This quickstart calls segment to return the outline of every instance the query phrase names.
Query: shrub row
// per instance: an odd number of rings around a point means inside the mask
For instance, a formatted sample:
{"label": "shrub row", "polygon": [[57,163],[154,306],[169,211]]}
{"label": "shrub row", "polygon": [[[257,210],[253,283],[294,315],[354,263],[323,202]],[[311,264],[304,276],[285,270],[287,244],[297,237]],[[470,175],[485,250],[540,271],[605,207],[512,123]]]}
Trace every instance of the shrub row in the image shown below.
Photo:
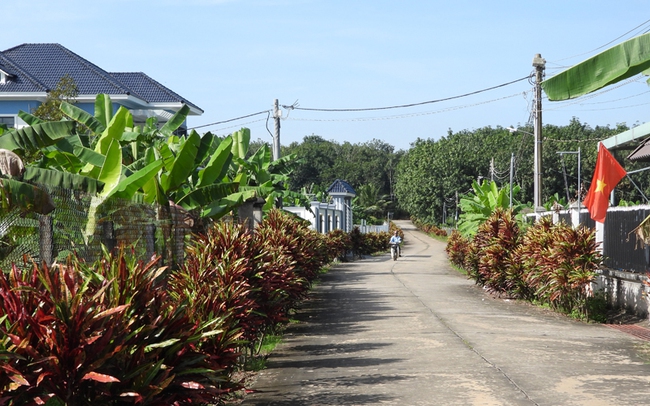
{"label": "shrub row", "polygon": [[590,285],[595,276],[595,272],[602,263],[602,257],[597,248],[594,231],[585,227],[573,228],[564,223],[554,224],[550,218],[544,216],[522,233],[510,210],[497,209],[487,221],[480,226],[476,235],[471,239],[464,238],[457,230],[451,234],[446,247],[446,251],[451,262],[466,271],[476,283],[495,293],[546,304],[557,310],[587,316],[588,302],[590,295]]}
{"label": "shrub row", "polygon": [[56,264],[50,267],[33,264],[27,271],[14,266],[8,273],[0,273],[0,405],[129,405],[172,405],[213,403],[240,386],[230,378],[243,354],[266,332],[287,321],[289,311],[305,296],[324,265],[353,248],[352,243],[356,237],[364,253],[377,248],[386,236],[346,234],[339,231],[324,236],[308,228],[309,223],[284,212],[273,210],[253,234],[237,223],[216,223],[203,235],[196,235],[188,247],[184,265],[176,270],[158,266],[158,257],[147,263],[134,261],[133,250],[121,248],[112,253],[105,252],[103,259],[91,265],[72,258],[65,264]]}
{"label": "shrub row", "polygon": [[411,220],[415,227],[424,232],[428,234],[433,235],[447,237],[447,232],[436,225],[426,223],[418,219],[412,217]]}

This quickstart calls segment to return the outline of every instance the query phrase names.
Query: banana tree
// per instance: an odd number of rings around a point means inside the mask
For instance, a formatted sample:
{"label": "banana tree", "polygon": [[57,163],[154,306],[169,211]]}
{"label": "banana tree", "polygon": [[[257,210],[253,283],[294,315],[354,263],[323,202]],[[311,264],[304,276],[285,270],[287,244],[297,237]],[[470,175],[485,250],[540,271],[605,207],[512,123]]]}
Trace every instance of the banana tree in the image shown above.
{"label": "banana tree", "polygon": [[294,153],[272,161],[272,151],[268,145],[264,145],[246,160],[250,136],[250,131],[245,128],[233,134],[235,141],[233,145],[233,150],[235,169],[234,179],[240,186],[240,191],[255,191],[256,197],[263,197],[266,201],[263,210],[271,209],[277,199],[296,201],[311,210],[310,200],[304,194],[291,191],[287,189],[290,174],[296,167],[298,163],[297,157]]}
{"label": "banana tree", "polygon": [[[55,171],[45,168],[27,166],[21,179],[0,179],[0,186],[3,199],[3,208],[7,210],[14,207],[18,207],[24,211],[31,211],[41,214],[47,214],[54,208],[48,198],[48,191],[38,185],[71,187],[75,189],[86,188],[91,191],[95,191],[101,188],[101,182],[74,174]],[[70,135],[74,128],[74,122],[40,122],[28,127],[4,131],[0,136],[0,148],[21,154],[50,148]]]}
{"label": "banana tree", "polygon": [[[510,208],[516,216],[520,216],[518,213],[527,206],[516,201],[510,206],[510,186],[508,185],[500,189],[498,187],[494,181],[489,182],[483,181],[480,185],[477,181],[473,181],[472,185],[473,193],[463,196],[460,200],[460,207],[462,211],[458,225],[458,230],[463,236],[470,237],[475,234],[478,229],[479,225],[486,221],[498,207],[506,210]],[[520,189],[519,185],[514,185],[513,190],[514,197],[519,193]]]}

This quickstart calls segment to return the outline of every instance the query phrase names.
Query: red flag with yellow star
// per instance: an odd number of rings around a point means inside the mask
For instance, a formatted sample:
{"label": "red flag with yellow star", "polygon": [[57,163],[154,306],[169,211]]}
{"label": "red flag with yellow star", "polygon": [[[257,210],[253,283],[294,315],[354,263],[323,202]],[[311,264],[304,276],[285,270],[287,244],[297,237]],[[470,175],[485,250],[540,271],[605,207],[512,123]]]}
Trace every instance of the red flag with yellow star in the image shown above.
{"label": "red flag with yellow star", "polygon": [[624,169],[611,154],[602,143],[599,143],[599,148],[597,157],[596,166],[591,185],[583,204],[588,210],[592,219],[597,222],[604,223],[609,202],[609,196],[611,192],[619,182],[627,173]]}

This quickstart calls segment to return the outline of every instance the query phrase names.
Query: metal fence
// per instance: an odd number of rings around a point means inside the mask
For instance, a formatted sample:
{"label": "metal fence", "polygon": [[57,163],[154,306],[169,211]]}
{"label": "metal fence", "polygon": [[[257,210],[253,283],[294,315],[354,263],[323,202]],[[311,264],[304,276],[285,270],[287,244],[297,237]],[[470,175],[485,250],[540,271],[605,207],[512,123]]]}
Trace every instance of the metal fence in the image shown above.
{"label": "metal fence", "polygon": [[644,243],[639,244],[635,235],[630,234],[650,213],[650,207],[631,207],[627,208],[617,208],[614,210],[608,210],[606,220],[604,224],[603,243],[603,254],[605,257],[605,264],[608,268],[643,273],[647,273],[649,263],[648,259],[649,249]]}
{"label": "metal fence", "polygon": [[135,248],[134,254],[139,259],[148,260],[156,253],[161,254],[161,264],[176,266],[182,263],[186,237],[190,232],[190,224],[182,211],[175,207],[169,208],[115,199],[99,204],[90,195],[67,189],[46,187],[56,209],[47,215],[40,215],[33,212],[22,212],[17,209],[0,213],[0,270],[6,270],[14,264],[22,266],[24,258],[37,263],[45,262],[49,264],[55,261],[63,261],[70,255],[76,255],[90,264],[102,256],[102,245],[110,250],[121,245]]}
{"label": "metal fence", "polygon": [[[650,206],[613,207],[608,209],[605,224],[597,226],[602,229],[602,234],[597,233],[597,241],[601,241],[602,252],[604,257],[604,265],[611,269],[639,273],[647,273],[650,269],[650,248],[644,244],[637,241],[636,236],[630,233],[650,214]],[[574,226],[580,224],[592,228],[596,228],[596,223],[591,219],[587,210],[583,208],[578,214],[577,209],[541,213],[544,215],[552,215],[555,222],[563,221]]]}

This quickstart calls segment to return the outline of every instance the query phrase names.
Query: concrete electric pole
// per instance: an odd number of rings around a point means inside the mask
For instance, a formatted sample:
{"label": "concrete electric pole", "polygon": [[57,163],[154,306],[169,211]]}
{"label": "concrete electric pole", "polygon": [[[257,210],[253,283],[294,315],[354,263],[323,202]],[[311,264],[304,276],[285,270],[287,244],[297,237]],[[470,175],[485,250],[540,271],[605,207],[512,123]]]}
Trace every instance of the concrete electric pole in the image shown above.
{"label": "concrete electric pole", "polygon": [[534,121],[534,137],[535,141],[534,148],[534,210],[536,213],[542,205],[542,172],[541,168],[542,156],[542,94],[541,83],[544,77],[545,61],[540,54],[536,54],[532,64],[535,69],[535,98]]}
{"label": "concrete electric pole", "polygon": [[276,160],[280,158],[280,125],[281,111],[279,108],[279,103],[278,99],[274,99],[273,111],[273,115],[275,123],[275,130],[273,138],[273,148],[272,150],[273,154],[273,160]]}

